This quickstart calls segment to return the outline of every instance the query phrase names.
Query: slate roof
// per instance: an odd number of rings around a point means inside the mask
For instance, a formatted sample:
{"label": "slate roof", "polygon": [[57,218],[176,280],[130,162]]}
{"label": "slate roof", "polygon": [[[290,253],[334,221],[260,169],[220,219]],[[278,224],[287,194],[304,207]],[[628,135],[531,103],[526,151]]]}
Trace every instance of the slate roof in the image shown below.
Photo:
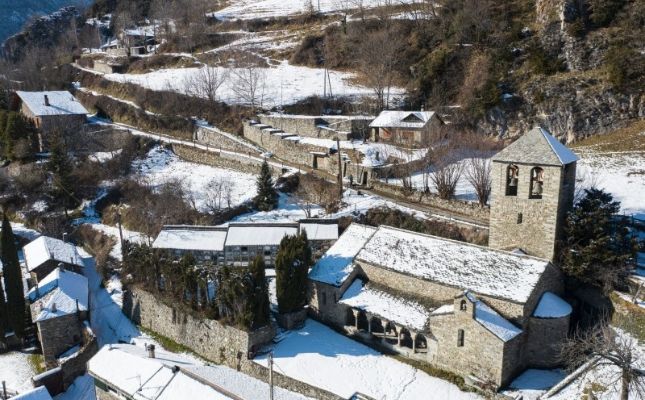
{"label": "slate roof", "polygon": [[498,153],[493,157],[493,161],[504,162],[515,162],[522,163],[561,166],[569,164],[578,160],[578,158],[572,151],[562,144],[547,131],[540,127],[536,127],[525,134],[516,141]]}
{"label": "slate roof", "polygon": [[426,125],[436,113],[432,111],[382,111],[379,115],[369,126],[379,128],[413,128],[420,129],[426,126]]}
{"label": "slate roof", "polygon": [[88,310],[88,283],[87,278],[79,274],[69,271],[57,268],[40,282],[38,285],[30,290],[27,297],[31,304],[40,301],[41,305],[36,318],[35,322],[66,315],[72,314],[77,311],[77,303],[79,311],[84,311]]}
{"label": "slate roof", "polygon": [[185,250],[202,251],[223,251],[228,229],[224,227],[196,226],[164,226],[151,247],[155,248]]}
{"label": "slate roof", "polygon": [[65,242],[61,240],[45,236],[42,236],[37,239],[24,246],[23,251],[27,268],[31,272],[46,262],[52,260],[82,267],[84,266],[83,262],[74,245]]}
{"label": "slate roof", "polygon": [[[35,116],[62,115],[75,115],[79,114],[86,115],[88,112],[74,96],[69,91],[43,91],[35,92],[17,91],[16,94],[21,100],[32,112]],[[49,106],[45,105],[44,95],[48,96]]]}

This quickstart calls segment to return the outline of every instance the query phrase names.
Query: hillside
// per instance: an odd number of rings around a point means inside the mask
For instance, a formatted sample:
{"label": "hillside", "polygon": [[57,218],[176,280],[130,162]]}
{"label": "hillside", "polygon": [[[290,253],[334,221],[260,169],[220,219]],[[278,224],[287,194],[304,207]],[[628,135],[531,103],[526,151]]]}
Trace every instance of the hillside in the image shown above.
{"label": "hillside", "polygon": [[25,23],[32,17],[49,14],[63,7],[73,5],[87,5],[91,3],[91,0],[22,0],[18,1],[14,0],[0,0],[0,29],[0,43],[9,37],[19,32]]}

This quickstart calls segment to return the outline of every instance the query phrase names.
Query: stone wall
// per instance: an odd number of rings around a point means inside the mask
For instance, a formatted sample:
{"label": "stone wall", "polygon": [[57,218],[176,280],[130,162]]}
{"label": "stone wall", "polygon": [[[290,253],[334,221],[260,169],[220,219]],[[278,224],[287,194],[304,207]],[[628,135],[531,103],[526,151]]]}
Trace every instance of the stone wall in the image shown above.
{"label": "stone wall", "polygon": [[[220,168],[230,169],[255,175],[259,174],[261,163],[253,154],[253,158],[225,153],[212,152],[179,144],[172,144],[171,147],[174,153],[184,160]],[[275,173],[281,173],[280,169],[270,165]]]}
{"label": "stone wall", "polygon": [[39,340],[41,344],[42,350],[46,365],[50,367],[57,365],[56,357],[77,344],[81,343],[83,327],[82,321],[87,318],[87,312],[80,312],[81,316],[75,313],[52,318],[37,322]]}
{"label": "stone wall", "polygon": [[63,382],[65,387],[69,387],[73,383],[74,379],[86,373],[87,371],[87,363],[98,351],[98,343],[96,338],[92,337],[89,342],[82,347],[76,355],[65,360],[60,364],[63,374]]}
{"label": "stone wall", "polygon": [[[270,342],[275,335],[274,327],[268,327],[249,333],[236,328],[224,325],[214,320],[197,318],[185,312],[160,302],[151,294],[139,288],[132,288],[124,292],[123,312],[137,324],[153,331],[191,349],[201,356],[215,363],[223,364],[266,382],[268,377],[268,369],[248,359],[249,350],[258,350],[262,344]],[[274,384],[280,387],[300,393],[313,398],[325,400],[340,400],[338,396],[275,372],[274,373]]]}
{"label": "stone wall", "polygon": [[405,199],[405,201],[418,203],[427,206],[444,210],[478,220],[486,224],[490,217],[490,207],[481,207],[476,203],[457,200],[444,200],[433,194],[428,194],[417,191],[411,192],[400,186],[387,184],[377,180],[371,180],[370,185],[375,191]]}
{"label": "stone wall", "polygon": [[561,346],[565,341],[569,332],[570,316],[566,316],[561,318],[537,318],[531,317],[528,326],[528,335],[529,339],[524,346],[524,358],[526,365],[535,368],[552,368],[563,363],[559,359]]}
{"label": "stone wall", "polygon": [[[372,116],[360,117],[336,116],[315,116],[293,115],[259,115],[259,120],[264,124],[270,125],[283,131],[296,134],[302,136],[317,138],[333,139],[338,136],[340,140],[357,139],[362,139],[369,134],[369,124],[376,118]],[[331,129],[320,128],[319,126],[326,126]],[[342,135],[342,132],[349,132],[349,135]],[[336,131],[341,132],[340,136]]]}
{"label": "stone wall", "polygon": [[200,127],[199,126],[194,133],[194,140],[201,144],[212,146],[215,148],[237,152],[245,153],[250,151],[259,152],[259,149],[249,143],[244,143],[244,139],[240,138],[236,138],[233,134],[224,134],[220,131],[214,128]]}

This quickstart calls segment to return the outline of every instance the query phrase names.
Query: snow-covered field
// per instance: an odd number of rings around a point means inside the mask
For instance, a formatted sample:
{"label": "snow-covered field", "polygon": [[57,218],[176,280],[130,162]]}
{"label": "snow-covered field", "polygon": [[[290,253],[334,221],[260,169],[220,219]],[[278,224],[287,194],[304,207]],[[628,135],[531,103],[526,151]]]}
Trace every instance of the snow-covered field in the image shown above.
{"label": "snow-covered field", "polygon": [[[449,400],[478,399],[476,394],[463,392],[456,386],[443,380],[432,377],[408,365],[395,360],[346,337],[315,321],[308,319],[302,329],[288,332],[282,340],[273,347],[274,364],[276,371],[307,383],[332,392],[344,398],[349,398],[358,392],[376,399],[396,399],[419,400],[432,398]],[[260,364],[267,366],[267,356],[263,355],[254,361]]]}
{"label": "snow-covered field", "polygon": [[[367,9],[385,5],[385,1],[381,0],[364,0],[360,1],[350,0],[231,0],[225,8],[215,12],[211,13],[214,17],[223,20],[232,20],[239,19],[246,20],[260,18],[282,17],[286,16],[302,14],[309,12],[311,7],[315,11],[323,13],[331,13],[345,10],[358,8],[359,5]],[[416,2],[416,0],[398,0],[392,4],[407,4]]]}
{"label": "snow-covered field", "polygon": [[[256,99],[261,106],[267,108],[291,104],[310,96],[318,95],[322,96],[324,91],[324,69],[290,65],[286,60],[267,68],[258,68],[260,76]],[[199,68],[180,68],[178,69],[164,69],[143,74],[105,74],[105,78],[113,81],[133,83],[154,90],[170,90],[185,94],[189,92],[187,84],[191,77],[198,76]],[[352,83],[353,74],[343,72],[329,71],[333,96],[342,96],[353,97],[373,95],[369,88]],[[218,75],[229,74],[229,77],[218,90],[219,99],[230,104],[239,104],[248,102],[236,95],[235,88],[238,83],[234,76],[235,68],[217,67]]]}
{"label": "snow-covered field", "polygon": [[132,165],[137,174],[153,186],[158,186],[168,182],[175,181],[180,182],[190,199],[195,205],[197,209],[204,212],[208,210],[209,199],[208,190],[209,185],[214,184],[226,183],[230,188],[230,198],[231,206],[234,207],[252,199],[256,193],[256,176],[232,170],[217,168],[205,165],[183,161],[171,151],[159,146],[151,149],[146,158],[142,160],[135,160]]}
{"label": "snow-covered field", "polygon": [[35,373],[32,369],[28,359],[29,355],[25,353],[14,351],[0,355],[0,382],[6,382],[7,389],[11,391],[16,391],[20,392],[34,387],[31,383],[31,378]]}

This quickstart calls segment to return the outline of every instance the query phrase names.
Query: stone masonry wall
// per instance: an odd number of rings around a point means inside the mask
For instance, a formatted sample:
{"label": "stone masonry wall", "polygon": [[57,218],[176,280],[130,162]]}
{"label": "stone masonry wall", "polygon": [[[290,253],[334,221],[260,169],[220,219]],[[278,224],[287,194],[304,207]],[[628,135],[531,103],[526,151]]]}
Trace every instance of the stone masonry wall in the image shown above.
{"label": "stone masonry wall", "polygon": [[55,365],[57,356],[81,342],[82,336],[82,320],[87,317],[86,312],[82,312],[80,316],[75,313],[44,320],[37,323],[39,337],[45,361],[47,365]]}
{"label": "stone masonry wall", "polygon": [[242,143],[243,139],[236,140],[227,135],[222,134],[215,129],[203,127],[199,127],[195,130],[194,139],[199,143],[211,146],[215,148],[232,151],[245,153],[253,150],[250,144],[246,145]]}
{"label": "stone masonry wall", "polygon": [[[492,190],[489,245],[493,248],[500,249],[520,248],[530,254],[551,260],[554,255],[559,214],[558,210],[560,205],[560,190],[562,182],[562,168],[553,166],[541,166],[544,170],[543,194],[541,199],[529,199],[530,183],[530,171],[535,165],[516,164],[519,168],[519,178],[517,196],[509,196],[505,195],[508,163],[493,162],[492,169]],[[519,216],[521,212],[521,223]]]}
{"label": "stone masonry wall", "polygon": [[561,346],[566,341],[569,330],[570,316],[559,318],[530,318],[528,326],[528,335],[529,339],[524,346],[524,358],[527,365],[533,368],[552,368],[561,364],[559,357]]}
{"label": "stone masonry wall", "polygon": [[[247,158],[243,156],[237,156],[224,153],[219,154],[188,146],[177,144],[172,144],[172,151],[181,158],[192,162],[199,163],[221,168],[230,169],[256,175],[260,172],[260,161],[253,158]],[[270,165],[275,173],[281,173],[278,168]]]}
{"label": "stone masonry wall", "polygon": [[[333,130],[338,131],[350,132],[349,137],[339,137],[340,140],[353,138],[360,139],[369,133],[369,125],[374,117],[365,117],[361,118],[355,117],[333,116],[312,116],[290,115],[260,115],[259,118],[262,123],[269,125],[287,132],[296,134],[302,136],[317,138],[334,139],[339,134]],[[332,130],[322,129],[317,126],[327,124]]]}

